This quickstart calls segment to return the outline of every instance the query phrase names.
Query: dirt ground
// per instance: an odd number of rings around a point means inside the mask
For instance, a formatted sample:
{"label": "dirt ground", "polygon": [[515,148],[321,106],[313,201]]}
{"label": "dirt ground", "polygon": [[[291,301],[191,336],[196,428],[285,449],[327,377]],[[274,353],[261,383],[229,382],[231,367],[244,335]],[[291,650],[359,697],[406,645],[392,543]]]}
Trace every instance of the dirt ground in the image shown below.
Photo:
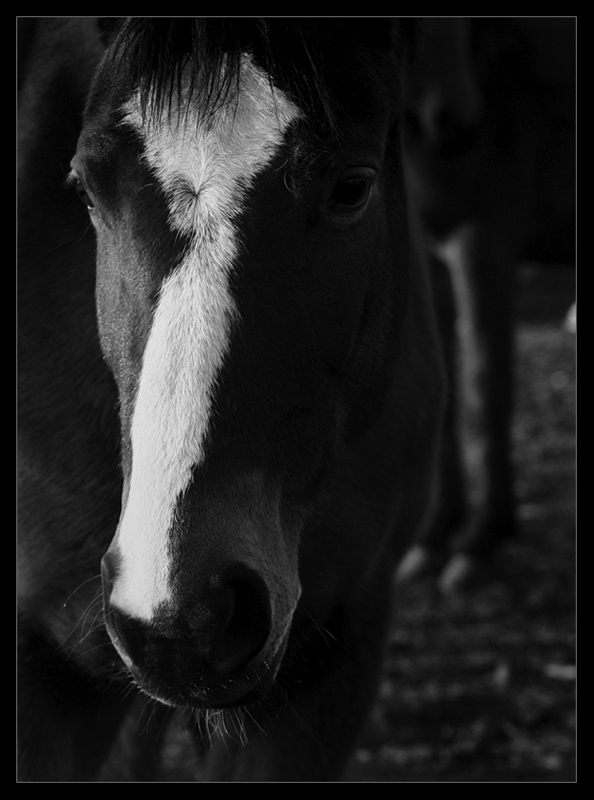
{"label": "dirt ground", "polygon": [[520,536],[501,553],[492,573],[469,597],[446,601],[424,584],[399,591],[394,599],[396,611],[386,672],[378,703],[346,779],[353,781],[443,782],[452,781],[518,782],[572,782],[576,779],[575,748],[575,641],[576,597],[575,574],[575,335],[564,330],[563,322],[574,292],[574,273],[562,270],[544,271],[527,266],[522,270],[517,345],[517,406],[514,433]]}

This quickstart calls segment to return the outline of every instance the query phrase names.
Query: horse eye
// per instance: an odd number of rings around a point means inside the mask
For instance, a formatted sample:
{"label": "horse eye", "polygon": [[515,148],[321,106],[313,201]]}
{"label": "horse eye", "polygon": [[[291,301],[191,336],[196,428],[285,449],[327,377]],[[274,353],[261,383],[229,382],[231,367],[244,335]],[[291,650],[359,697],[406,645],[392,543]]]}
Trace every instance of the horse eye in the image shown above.
{"label": "horse eye", "polygon": [[335,210],[349,212],[363,209],[369,199],[373,183],[373,174],[359,171],[340,178],[334,185],[331,197],[331,203]]}
{"label": "horse eye", "polygon": [[370,183],[368,179],[364,178],[348,178],[338,183],[335,187],[332,199],[334,204],[352,207],[358,206],[366,200],[370,190]]}
{"label": "horse eye", "polygon": [[75,177],[73,180],[74,186],[78,197],[85,206],[90,210],[94,209],[94,204],[89,195],[83,183],[79,177]]}

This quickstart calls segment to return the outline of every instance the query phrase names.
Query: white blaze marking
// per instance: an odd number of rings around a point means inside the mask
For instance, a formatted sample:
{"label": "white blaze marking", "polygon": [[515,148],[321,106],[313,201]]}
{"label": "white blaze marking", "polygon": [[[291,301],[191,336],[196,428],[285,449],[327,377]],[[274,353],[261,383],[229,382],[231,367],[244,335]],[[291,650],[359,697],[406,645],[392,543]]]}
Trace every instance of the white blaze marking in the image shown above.
{"label": "white blaze marking", "polygon": [[205,122],[195,112],[165,115],[158,125],[143,122],[138,96],[126,104],[127,120],[143,137],[146,160],[168,197],[171,227],[190,237],[191,244],[182,264],[164,281],[144,355],[131,429],[132,463],[129,492],[116,539],[123,562],[112,592],[112,602],[134,616],[149,620],[156,605],[170,597],[168,578],[168,533],[178,497],[190,484],[193,469],[203,458],[213,392],[229,344],[230,332],[236,312],[227,281],[238,250],[233,221],[241,205],[246,188],[276,154],[288,125],[298,114],[297,108],[277,90],[273,95],[267,77],[244,58],[238,103]]}

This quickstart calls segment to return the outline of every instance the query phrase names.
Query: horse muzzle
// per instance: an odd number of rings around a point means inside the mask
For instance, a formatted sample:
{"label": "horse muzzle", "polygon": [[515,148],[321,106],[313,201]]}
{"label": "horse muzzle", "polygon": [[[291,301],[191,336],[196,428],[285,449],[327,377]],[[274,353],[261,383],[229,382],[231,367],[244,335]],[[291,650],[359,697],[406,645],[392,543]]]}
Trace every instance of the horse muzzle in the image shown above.
{"label": "horse muzzle", "polygon": [[223,708],[252,703],[266,696],[273,684],[282,660],[288,638],[292,611],[279,608],[278,600],[265,579],[257,570],[240,563],[231,564],[220,572],[211,574],[201,591],[183,594],[159,605],[148,620],[129,613],[112,602],[112,589],[117,578],[117,559],[109,550],[102,562],[105,619],[108,632],[116,649],[140,688],[154,698],[168,705],[184,707]]}

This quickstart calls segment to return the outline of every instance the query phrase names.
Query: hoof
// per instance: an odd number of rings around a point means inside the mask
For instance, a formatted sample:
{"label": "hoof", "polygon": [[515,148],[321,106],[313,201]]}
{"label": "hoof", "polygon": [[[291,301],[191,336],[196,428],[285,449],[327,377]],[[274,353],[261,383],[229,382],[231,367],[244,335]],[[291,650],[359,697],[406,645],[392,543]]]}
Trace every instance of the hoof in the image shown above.
{"label": "hoof", "polygon": [[401,561],[396,571],[395,579],[397,583],[404,583],[413,582],[428,578],[435,578],[443,565],[443,554],[431,549],[417,545],[409,549]]}
{"label": "hoof", "polygon": [[478,584],[484,573],[484,564],[482,560],[464,553],[458,553],[451,558],[441,573],[437,582],[438,589],[444,594],[449,595],[459,593],[467,590]]}

